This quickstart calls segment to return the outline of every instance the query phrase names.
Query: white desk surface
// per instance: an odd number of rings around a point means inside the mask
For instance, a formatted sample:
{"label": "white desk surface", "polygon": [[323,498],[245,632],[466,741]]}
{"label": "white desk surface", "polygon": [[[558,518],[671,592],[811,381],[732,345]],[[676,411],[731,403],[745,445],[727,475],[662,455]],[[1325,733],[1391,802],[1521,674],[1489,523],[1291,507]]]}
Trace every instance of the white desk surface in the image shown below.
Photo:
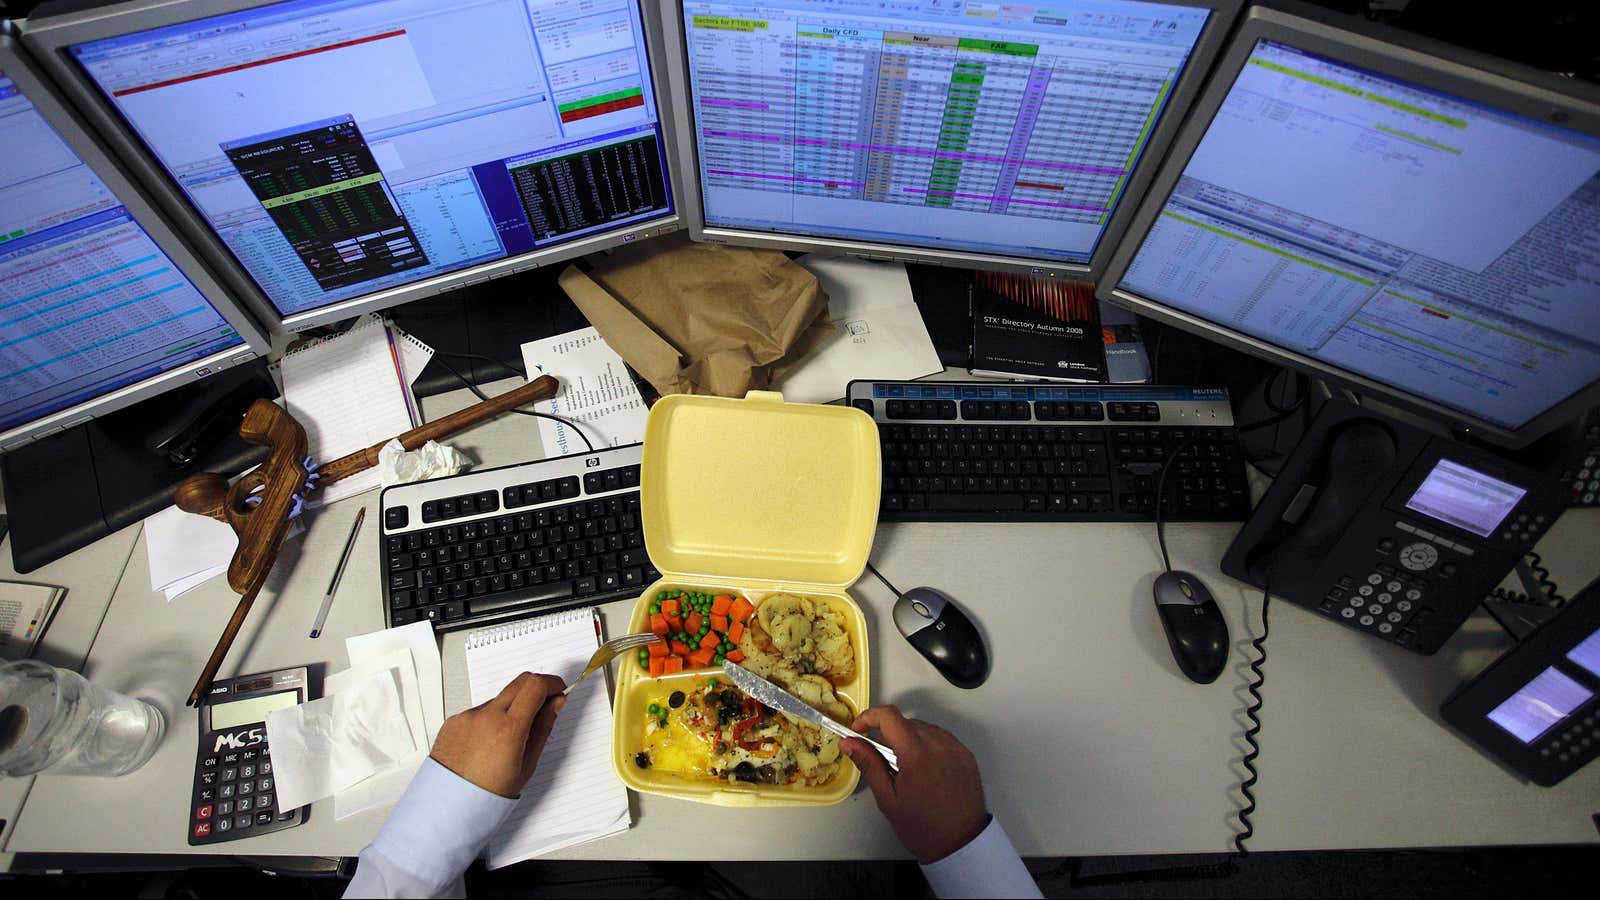
{"label": "white desk surface", "polygon": [[[24,575],[14,569],[9,535],[0,545],[0,579],[66,586],[70,589],[35,650],[35,657],[60,667],[77,670],[82,666],[98,633],[115,589],[134,546],[140,527],[129,526],[53,563]],[[5,847],[24,801],[34,782],[34,778],[0,778],[0,848]],[[9,867],[9,854],[0,853],[0,872]]]}
{"label": "white desk surface", "polygon": [[[1229,524],[1178,525],[1167,532],[1174,563],[1210,584],[1229,620],[1235,654],[1219,682],[1199,687],[1178,674],[1149,598],[1159,559],[1152,525],[976,525],[915,523],[879,527],[873,561],[899,588],[932,584],[968,607],[994,649],[993,675],[975,692],[951,688],[899,637],[888,618],[892,595],[868,575],[851,590],[868,617],[875,700],[943,724],[969,744],[980,759],[989,803],[1026,857],[1223,851],[1232,848],[1250,636],[1259,628],[1260,594],[1221,575],[1217,563],[1237,528]],[[1418,657],[1330,623],[1285,601],[1273,603],[1254,850],[1594,842],[1600,767],[1591,766],[1554,790],[1524,785],[1443,727],[1436,712],[1444,695],[1507,644],[1480,613],[1436,658]],[[336,823],[329,802],[315,803],[306,825],[275,834],[203,848],[188,848],[185,837],[198,722],[182,701],[235,602],[221,578],[170,604],[150,590],[141,538],[88,659],[87,676],[113,688],[148,697],[170,715],[168,735],[149,765],[117,780],[40,776],[5,849],[12,852],[184,853],[271,855],[356,855],[385,817],[376,810]],[[344,669],[343,637],[382,627],[375,536],[366,529],[320,640],[305,636],[356,510],[364,502],[373,518],[377,495],[373,492],[312,515],[307,536],[289,544],[221,672],[225,676],[306,663]],[[563,858],[670,859],[686,826],[719,833],[718,853],[734,860],[904,857],[864,788],[839,806],[815,810],[731,810],[634,795],[635,827],[621,835],[556,854]],[[1559,582],[1571,593],[1600,573],[1593,546],[1600,510],[1566,514],[1539,548]],[[455,444],[481,463],[502,464],[538,454],[537,430],[527,417],[506,416],[457,437]],[[448,710],[466,705],[461,635],[443,640]],[[429,419],[467,404],[465,391],[423,401]],[[630,602],[603,607],[608,634],[624,628]]]}

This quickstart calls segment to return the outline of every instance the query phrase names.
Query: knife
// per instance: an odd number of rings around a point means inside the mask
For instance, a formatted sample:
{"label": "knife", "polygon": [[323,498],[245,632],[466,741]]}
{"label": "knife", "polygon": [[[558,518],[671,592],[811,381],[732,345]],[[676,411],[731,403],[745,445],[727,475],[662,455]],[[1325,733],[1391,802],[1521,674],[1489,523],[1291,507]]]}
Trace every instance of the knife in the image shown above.
{"label": "knife", "polygon": [[891,749],[839,723],[808,705],[793,694],[770,681],[730,661],[724,661],[723,671],[739,689],[765,706],[783,713],[794,719],[799,719],[827,730],[841,738],[855,738],[867,742],[882,755],[892,771],[899,772],[897,758]]}

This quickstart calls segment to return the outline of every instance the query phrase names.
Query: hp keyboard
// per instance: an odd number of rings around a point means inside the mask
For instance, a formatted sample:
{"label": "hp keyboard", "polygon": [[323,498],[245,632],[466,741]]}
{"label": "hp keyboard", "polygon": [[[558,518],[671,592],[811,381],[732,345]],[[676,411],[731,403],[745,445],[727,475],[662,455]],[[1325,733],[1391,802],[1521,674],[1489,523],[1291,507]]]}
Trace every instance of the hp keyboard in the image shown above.
{"label": "hp keyboard", "polygon": [[381,493],[381,558],[387,619],[391,627],[425,619],[442,631],[634,596],[660,576],[646,556],[640,519],[639,479],[642,445],[637,444],[390,487]]}
{"label": "hp keyboard", "polygon": [[1155,519],[1157,481],[1164,462],[1178,454],[1167,477],[1162,513],[1167,521],[1244,521],[1251,511],[1243,457],[1237,445],[1228,394],[1224,389],[1143,385],[1087,386],[1030,385],[965,382],[851,381],[847,401],[872,416],[879,426],[883,470],[880,521],[1028,522],[1033,521],[1143,522]]}

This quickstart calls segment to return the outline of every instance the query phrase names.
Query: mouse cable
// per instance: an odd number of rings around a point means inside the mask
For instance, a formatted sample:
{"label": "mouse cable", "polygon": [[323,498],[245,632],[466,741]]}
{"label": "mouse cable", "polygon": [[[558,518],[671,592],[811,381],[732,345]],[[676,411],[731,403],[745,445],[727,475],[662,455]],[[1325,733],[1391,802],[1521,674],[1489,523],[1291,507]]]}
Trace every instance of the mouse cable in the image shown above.
{"label": "mouse cable", "polygon": [[[439,350],[434,359],[447,369],[470,391],[482,401],[491,400],[479,387],[464,376],[461,372],[442,357],[449,356],[460,358],[472,358],[486,360],[503,366],[505,363],[476,354],[459,353]],[[576,421],[558,415],[517,408],[512,408],[510,412],[556,421],[569,427],[582,439],[589,452],[595,452],[595,447]]]}
{"label": "mouse cable", "polygon": [[898,598],[901,594],[873,565],[869,559],[866,563],[866,568],[894,594]]}
{"label": "mouse cable", "polygon": [[1164,500],[1166,479],[1174,461],[1196,442],[1192,439],[1181,444],[1168,456],[1161,469],[1158,478],[1155,505],[1155,521],[1164,570],[1169,574],[1172,570],[1164,535]]}

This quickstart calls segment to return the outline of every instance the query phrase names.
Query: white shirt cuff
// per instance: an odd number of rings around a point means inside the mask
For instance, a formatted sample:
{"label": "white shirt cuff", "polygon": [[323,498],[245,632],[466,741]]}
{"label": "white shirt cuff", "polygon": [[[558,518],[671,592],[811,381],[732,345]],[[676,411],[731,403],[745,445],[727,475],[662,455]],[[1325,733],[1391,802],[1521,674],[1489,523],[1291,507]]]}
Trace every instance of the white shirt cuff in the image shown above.
{"label": "white shirt cuff", "polygon": [[997,819],[992,817],[983,831],[965,846],[946,857],[921,867],[925,877],[936,895],[942,898],[973,897],[1041,898],[1042,894]]}
{"label": "white shirt cuff", "polygon": [[391,867],[415,879],[418,885],[435,885],[430,895],[460,876],[479,855],[518,801],[502,797],[469,782],[429,757],[423,764],[370,847]]}

